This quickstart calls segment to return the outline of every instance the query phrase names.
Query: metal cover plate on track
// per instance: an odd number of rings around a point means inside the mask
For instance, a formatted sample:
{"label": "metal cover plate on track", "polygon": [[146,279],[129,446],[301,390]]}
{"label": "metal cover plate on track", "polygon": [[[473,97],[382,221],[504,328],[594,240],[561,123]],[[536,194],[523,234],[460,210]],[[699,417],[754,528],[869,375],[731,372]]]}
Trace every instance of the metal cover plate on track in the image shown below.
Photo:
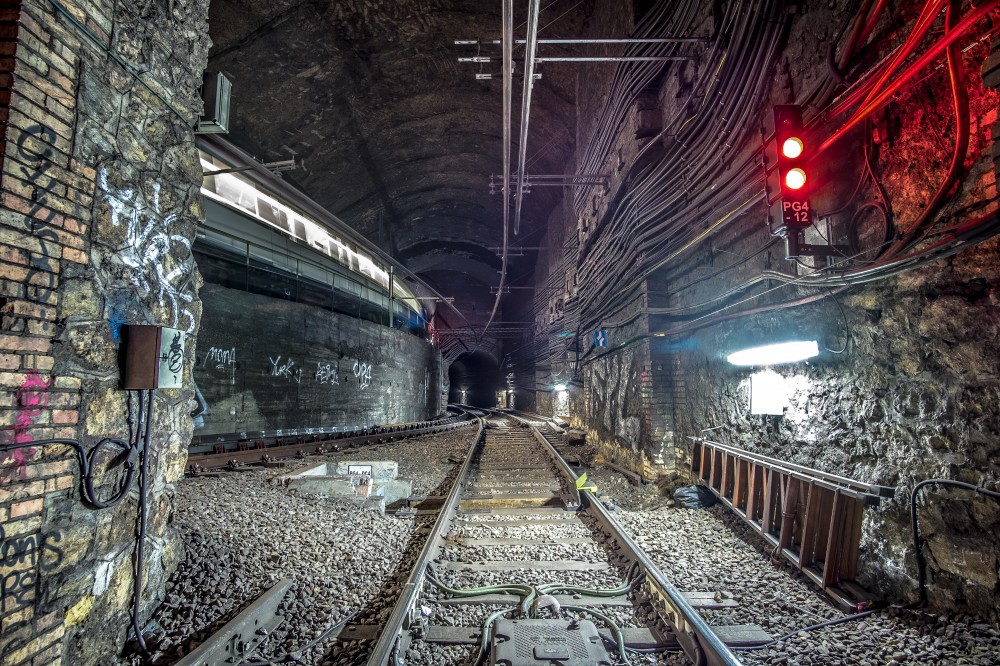
{"label": "metal cover plate on track", "polygon": [[610,666],[611,661],[594,624],[585,620],[573,622],[553,619],[533,620],[518,620],[500,619],[493,624],[491,635],[491,663],[504,666],[549,666],[555,662],[563,666]]}
{"label": "metal cover plate on track", "polygon": [[611,565],[605,562],[585,562],[573,560],[551,561],[519,560],[517,561],[492,561],[471,563],[448,561],[440,563],[441,568],[451,570],[484,571],[533,570],[556,571],[589,571],[610,569]]}
{"label": "metal cover plate on track", "polygon": [[765,631],[760,626],[754,625],[714,625],[710,627],[715,634],[726,643],[727,646],[736,647],[750,647],[770,642],[773,637]]}
{"label": "metal cover plate on track", "polygon": [[460,509],[469,509],[501,507],[535,507],[558,506],[564,505],[561,496],[554,494],[546,496],[524,496],[510,495],[492,496],[488,498],[477,498],[461,499],[459,505]]}
{"label": "metal cover plate on track", "polygon": [[262,641],[279,625],[284,621],[284,617],[276,615],[279,604],[293,583],[292,578],[284,578],[264,593],[223,627],[181,660],[177,662],[177,666],[206,666],[240,663],[257,649]]}
{"label": "metal cover plate on track", "polygon": [[718,609],[739,606],[739,603],[734,599],[715,592],[701,591],[682,591],[681,593],[693,608],[700,609]]}
{"label": "metal cover plate on track", "polygon": [[[598,597],[587,595],[577,595],[559,594],[554,596],[559,603],[565,605],[590,606],[631,607],[632,603],[625,594],[611,597]],[[435,603],[448,606],[463,605],[511,604],[517,597],[511,595],[497,594],[484,594],[475,596],[451,598],[435,599]]]}

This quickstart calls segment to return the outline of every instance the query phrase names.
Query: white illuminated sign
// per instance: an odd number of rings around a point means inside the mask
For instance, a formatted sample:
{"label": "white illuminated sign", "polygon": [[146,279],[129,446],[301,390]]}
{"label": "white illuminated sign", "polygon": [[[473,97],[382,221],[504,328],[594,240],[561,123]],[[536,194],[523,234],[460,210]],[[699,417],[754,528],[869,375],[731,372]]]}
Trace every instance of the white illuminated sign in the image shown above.
{"label": "white illuminated sign", "polygon": [[772,370],[764,370],[750,375],[750,408],[751,414],[760,415],[783,415],[785,409],[789,404],[788,396],[789,388],[784,378]]}

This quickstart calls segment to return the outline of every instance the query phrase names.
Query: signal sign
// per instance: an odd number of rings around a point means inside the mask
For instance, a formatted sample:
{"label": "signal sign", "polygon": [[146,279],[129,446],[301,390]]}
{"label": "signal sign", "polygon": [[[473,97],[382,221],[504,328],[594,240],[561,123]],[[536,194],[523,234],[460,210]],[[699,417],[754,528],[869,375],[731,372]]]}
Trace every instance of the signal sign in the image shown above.
{"label": "signal sign", "polygon": [[765,187],[767,202],[773,213],[774,219],[787,230],[799,231],[812,224],[812,212],[808,197],[809,183],[806,166],[809,155],[808,146],[803,133],[801,108],[796,105],[777,105],[766,115],[763,129],[764,149]]}

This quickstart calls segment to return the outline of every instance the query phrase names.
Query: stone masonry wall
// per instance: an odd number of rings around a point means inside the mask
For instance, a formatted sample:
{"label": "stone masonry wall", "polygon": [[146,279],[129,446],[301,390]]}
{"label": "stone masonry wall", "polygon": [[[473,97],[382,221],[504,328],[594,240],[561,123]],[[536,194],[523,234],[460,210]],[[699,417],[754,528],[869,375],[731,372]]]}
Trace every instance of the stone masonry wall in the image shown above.
{"label": "stone masonry wall", "polygon": [[[998,281],[998,244],[995,239],[909,272],[837,293],[753,280],[768,271],[802,275],[824,264],[806,259],[801,266],[786,261],[783,241],[770,236],[764,204],[758,202],[691,246],[646,280],[649,307],[675,312],[627,323],[608,322],[610,345],[644,332],[653,336],[581,366],[584,391],[570,397],[574,424],[587,428],[604,452],[645,473],[683,471],[689,455],[688,438],[710,428],[711,438],[832,472],[898,488],[897,497],[865,516],[860,579],[874,589],[897,598],[913,598],[915,567],[908,513],[910,492],[921,479],[941,477],[994,487],[1000,482],[1000,395]],[[904,87],[874,117],[867,153],[902,233],[921,215],[945,175],[954,145],[955,119],[943,56]],[[931,489],[918,505],[928,558],[930,599],[933,606],[961,608],[1000,621],[999,509],[996,502],[962,492]],[[939,232],[927,244],[978,217],[996,214],[997,96],[997,49],[986,36],[987,21],[961,41],[971,122],[969,146],[960,177],[937,219]],[[826,47],[849,13],[848,3],[809,3],[797,13],[783,15],[790,25],[774,70],[769,98],[756,101],[760,108],[804,98],[818,77],[827,73]],[[855,184],[866,171],[863,132],[856,130],[824,155],[812,174],[824,183],[813,191],[818,222],[806,235],[806,243],[846,243],[848,221],[837,208],[855,192],[857,205],[883,196],[871,182]],[[811,363],[776,368],[789,394],[784,416],[749,415],[750,371],[726,364],[725,355],[740,348],[797,335],[818,339],[825,350]],[[869,65],[885,55],[879,50],[903,41],[921,5],[904,2],[881,21],[861,58]],[[658,95],[664,121],[677,116],[686,89],[684,70],[662,79]],[[598,235],[604,208],[594,205],[593,220],[564,215],[564,230]],[[628,165],[635,153],[634,126],[625,126],[614,139]],[[879,217],[864,218],[859,234],[878,247]],[[600,99],[601,80],[581,81],[581,99]],[[700,230],[720,213],[705,206],[702,220],[685,220]],[[620,186],[612,159],[600,171],[612,174],[609,201]],[[580,107],[582,131],[592,127],[593,107]],[[754,146],[735,146],[727,161],[752,152]],[[797,300],[809,301],[796,306],[771,309]]]}
{"label": "stone masonry wall", "polygon": [[309,306],[206,284],[200,292],[203,310],[194,375],[204,406],[196,415],[196,434],[247,432],[251,437],[259,430],[294,429],[322,426],[353,427],[427,420],[440,412],[441,355],[425,340],[399,330]]}
{"label": "stone masonry wall", "polygon": [[[7,37],[13,20],[18,26],[15,57],[3,56],[13,69],[9,102],[0,212],[0,444],[14,444],[49,438],[77,438],[88,451],[103,437],[127,437],[135,400],[119,388],[120,327],[125,323],[159,324],[195,332],[199,311],[197,273],[190,254],[190,243],[201,215],[198,187],[202,178],[191,130],[202,109],[198,90],[207,55],[207,0],[177,0],[167,3],[97,0],[25,0],[18,9],[5,2],[3,17]],[[114,509],[92,511],[80,504],[79,465],[68,446],[25,447],[0,455],[0,664],[105,664],[125,639],[130,614],[137,491]],[[158,392],[150,446],[149,534],[140,622],[144,621],[180,551],[167,526],[172,482],[182,474],[191,427],[191,389]],[[113,449],[105,446],[96,458],[98,492],[109,493],[117,480]],[[184,376],[189,377],[195,343],[191,338]]]}
{"label": "stone masonry wall", "polygon": [[[843,315],[833,300],[703,331],[696,336],[699,346],[719,353],[685,353],[681,370],[688,379],[691,408],[686,430],[691,434],[712,427],[711,439],[872,483],[898,487],[896,498],[866,513],[861,553],[861,582],[896,598],[914,598],[916,568],[909,519],[909,493],[921,479],[944,478],[995,488],[1000,477],[1000,354],[996,353],[1000,334],[1000,272],[996,271],[998,244],[994,240],[941,265],[913,272],[895,281],[842,296]],[[922,537],[928,539],[929,599],[937,607],[969,607],[998,622],[1000,503],[967,491],[926,489],[918,508]],[[781,332],[820,338],[821,355],[808,363],[774,367],[788,401],[782,417],[753,416],[749,408],[751,370],[726,364],[723,354]]]}

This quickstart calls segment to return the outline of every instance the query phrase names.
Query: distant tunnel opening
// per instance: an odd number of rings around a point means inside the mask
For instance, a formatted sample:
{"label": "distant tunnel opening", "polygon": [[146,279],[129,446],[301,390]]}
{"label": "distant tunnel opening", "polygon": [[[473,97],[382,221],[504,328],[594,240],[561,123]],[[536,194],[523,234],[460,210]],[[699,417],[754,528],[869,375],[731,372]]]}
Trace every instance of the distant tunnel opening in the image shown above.
{"label": "distant tunnel opening", "polygon": [[494,407],[497,403],[497,392],[501,386],[501,376],[499,364],[490,354],[483,352],[472,352],[458,357],[449,367],[449,378],[450,382],[449,401],[467,404],[478,407]]}

